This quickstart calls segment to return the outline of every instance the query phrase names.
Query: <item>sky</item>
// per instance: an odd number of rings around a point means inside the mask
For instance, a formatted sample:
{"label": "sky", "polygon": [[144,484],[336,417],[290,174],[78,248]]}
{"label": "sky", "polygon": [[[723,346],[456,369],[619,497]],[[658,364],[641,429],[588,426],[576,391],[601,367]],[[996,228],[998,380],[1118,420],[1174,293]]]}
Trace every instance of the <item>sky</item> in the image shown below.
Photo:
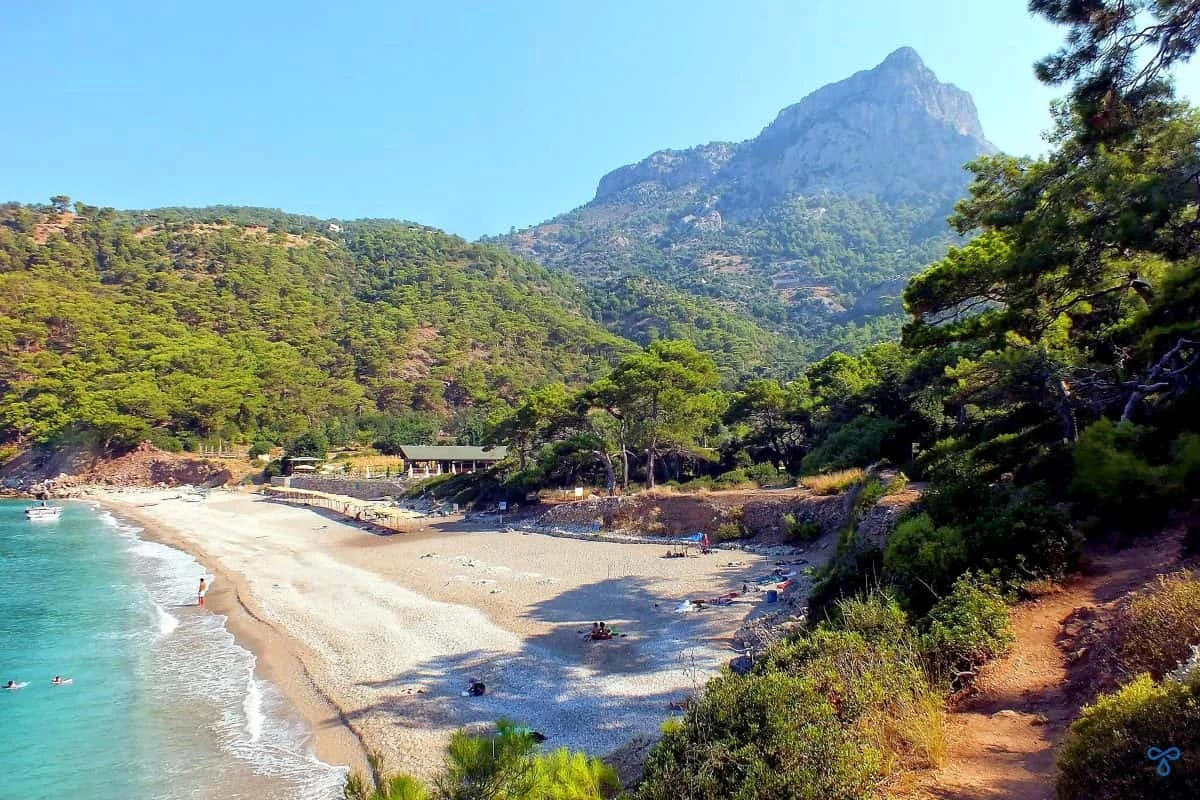
{"label": "sky", "polygon": [[[1050,101],[1060,93],[1037,83],[1031,64],[1060,45],[1062,31],[1028,15],[1024,0],[699,0],[468,2],[209,0],[198,2],[1,0],[0,63],[5,77],[0,116],[0,199],[39,203],[60,192],[90,204],[123,208],[225,204],[269,206],[325,218],[396,217],[433,225],[472,239],[534,224],[589,201],[602,174],[661,149],[752,138],[780,111],[821,86],[873,66],[901,45],[914,47],[938,77],[973,94],[987,137],[1007,153],[1042,153]],[[1177,80],[1184,96],[1200,95],[1200,65],[1192,65]]]}

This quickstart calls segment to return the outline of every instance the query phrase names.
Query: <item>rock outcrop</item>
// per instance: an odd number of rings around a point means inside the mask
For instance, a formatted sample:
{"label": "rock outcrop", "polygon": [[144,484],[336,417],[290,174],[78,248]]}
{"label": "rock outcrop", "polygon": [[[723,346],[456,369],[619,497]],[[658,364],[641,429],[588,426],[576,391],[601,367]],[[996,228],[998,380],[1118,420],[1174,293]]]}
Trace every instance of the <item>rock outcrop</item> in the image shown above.
{"label": "rock outcrop", "polygon": [[11,492],[57,496],[69,496],[88,484],[114,487],[185,486],[221,486],[233,480],[232,470],[224,463],[160,450],[146,441],[133,450],[116,457],[109,457],[82,449],[68,448],[51,453],[27,452],[5,465],[0,475],[3,488]]}
{"label": "rock outcrop", "polygon": [[911,47],[901,47],[874,68],[821,88],[781,112],[756,138],[740,143],[716,142],[684,150],[662,150],[637,163],[618,168],[600,179],[594,202],[607,200],[630,188],[649,183],[668,191],[689,189],[701,196],[714,195],[751,205],[761,198],[785,193],[816,194],[827,191],[889,198],[963,192],[967,178],[963,165],[981,154],[996,151],[985,136],[971,94],[951,84],[941,82]]}

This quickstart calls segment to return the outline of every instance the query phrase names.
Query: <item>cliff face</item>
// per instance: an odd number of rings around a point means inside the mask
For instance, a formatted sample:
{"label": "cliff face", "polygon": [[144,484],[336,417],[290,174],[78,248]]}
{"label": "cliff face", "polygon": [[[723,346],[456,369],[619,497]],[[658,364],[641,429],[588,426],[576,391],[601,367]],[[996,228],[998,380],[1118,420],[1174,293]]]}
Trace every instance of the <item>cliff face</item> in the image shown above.
{"label": "cliff face", "polygon": [[811,193],[825,191],[872,195],[888,199],[962,192],[966,178],[961,165],[995,149],[984,136],[972,98],[966,91],[939,81],[911,48],[900,48],[872,70],[860,72],[843,81],[824,87],[784,111],[757,137],[743,145],[727,167],[727,179],[780,192]]}
{"label": "cliff face", "polygon": [[594,202],[600,202],[624,190],[645,182],[657,183],[668,189],[679,189],[691,184],[703,184],[715,181],[730,160],[739,149],[738,145],[717,142],[680,151],[666,150],[657,152],[640,162],[619,168],[603,176],[599,183]]}
{"label": "cliff face", "polygon": [[[580,208],[499,240],[511,250],[589,281],[610,330],[644,343],[644,329],[685,330],[695,319],[668,319],[670,314],[607,313],[613,305],[663,310],[687,308],[679,293],[709,303],[762,329],[736,342],[739,353],[773,337],[805,358],[862,346],[898,334],[902,312],[897,295],[909,277],[942,254],[955,238],[944,221],[971,179],[963,164],[995,150],[985,137],[969,93],[939,80],[911,48],[900,48],[875,67],[819,89],[783,111],[753,139],[739,143],[716,142],[683,150],[664,150],[602,176],[593,200]],[[748,360],[748,369],[778,361],[777,347]],[[634,304],[626,294],[632,285],[645,294]],[[630,285],[628,275],[647,279]]]}
{"label": "cliff face", "polygon": [[738,144],[717,142],[680,151],[662,150],[639,162],[613,170],[601,179],[593,203],[601,203],[638,184],[651,183],[670,191],[686,188],[766,196],[788,193],[832,192],[892,197],[962,191],[966,178],[961,165],[981,154],[995,151],[984,136],[971,95],[953,85],[940,82],[912,48],[904,47],[891,54],[878,66],[822,88],[783,110],[756,138]]}

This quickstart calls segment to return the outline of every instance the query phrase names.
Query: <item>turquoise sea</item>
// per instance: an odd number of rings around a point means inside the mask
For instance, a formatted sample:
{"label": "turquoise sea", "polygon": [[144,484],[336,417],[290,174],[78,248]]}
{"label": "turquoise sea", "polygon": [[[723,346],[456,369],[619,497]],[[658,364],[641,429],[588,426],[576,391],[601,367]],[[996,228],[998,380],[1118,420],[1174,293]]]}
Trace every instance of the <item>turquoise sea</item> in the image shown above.
{"label": "turquoise sea", "polygon": [[[0,684],[29,682],[21,691],[0,691],[0,800],[33,800],[68,797],[95,800],[257,799],[328,800],[339,797],[345,771],[320,762],[311,753],[308,731],[276,689],[253,675],[254,656],[236,644],[222,616],[199,611],[193,604],[202,566],[185,553],[139,538],[139,529],[85,503],[67,503],[60,521],[32,523],[24,518],[25,502],[4,501],[0,503]],[[55,674],[74,678],[69,687],[50,684]]]}

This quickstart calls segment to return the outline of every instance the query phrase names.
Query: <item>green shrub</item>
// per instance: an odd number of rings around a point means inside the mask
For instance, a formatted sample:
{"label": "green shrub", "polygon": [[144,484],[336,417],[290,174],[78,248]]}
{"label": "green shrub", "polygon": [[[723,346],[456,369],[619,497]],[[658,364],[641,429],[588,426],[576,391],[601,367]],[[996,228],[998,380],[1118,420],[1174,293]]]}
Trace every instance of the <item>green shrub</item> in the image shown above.
{"label": "green shrub", "polygon": [[878,796],[877,790],[887,757],[875,744],[858,735],[817,680],[775,671],[743,677],[728,675],[710,680],[702,698],[687,714],[678,729],[667,732],[650,753],[636,800],[707,800],[736,797],[742,800],[777,800],[784,797],[799,800],[857,800]]}
{"label": "green shrub", "polygon": [[718,488],[714,478],[707,476],[699,476],[681,484],[677,484],[677,488],[682,492],[686,493],[711,490]]}
{"label": "green shrub", "polygon": [[1095,517],[1103,525],[1134,533],[1162,526],[1170,509],[1170,483],[1167,467],[1150,465],[1141,455],[1142,442],[1150,433],[1149,429],[1127,423],[1116,424],[1106,419],[1101,419],[1082,432],[1074,448],[1074,474],[1070,490],[1079,502],[1081,514]]}
{"label": "green shrub", "polygon": [[184,448],[183,442],[177,437],[170,432],[161,428],[150,428],[145,438],[155,447],[163,451],[175,453],[183,452]]}
{"label": "green shrub", "polygon": [[883,592],[872,592],[867,594],[843,599],[837,605],[837,623],[841,628],[859,634],[869,642],[900,643],[906,640],[909,630],[907,616],[895,598]]}
{"label": "green shrub", "polygon": [[881,499],[887,494],[887,488],[879,479],[871,478],[861,489],[855,499],[854,506],[851,512],[850,525],[850,532],[853,533],[867,513]]}
{"label": "green shrub", "polygon": [[775,465],[768,463],[760,463],[747,468],[745,472],[748,478],[760,486],[768,486],[776,484],[781,480],[781,473]]}
{"label": "green shrub", "polygon": [[909,482],[908,478],[904,472],[898,472],[887,484],[885,488],[885,495],[888,496],[900,493],[906,490]]}
{"label": "green shrub", "polygon": [[864,415],[856,417],[828,436],[804,458],[801,465],[804,472],[820,472],[868,464],[878,460],[886,444],[899,428],[897,423],[888,419]]}
{"label": "green shrub", "polygon": [[723,488],[730,488],[748,485],[752,482],[746,469],[742,468],[736,468],[718,476],[715,482],[718,487]]}
{"label": "green shrub", "polygon": [[880,576],[884,574],[883,555],[877,548],[861,548],[851,547],[830,561],[817,572],[808,601],[810,618],[817,619],[836,614],[835,605],[841,599],[876,590],[879,586]]}
{"label": "green shrub", "polygon": [[269,462],[263,469],[263,478],[265,482],[269,482],[271,478],[282,475],[282,462],[280,459],[276,459]]}
{"label": "green shrub", "polygon": [[747,533],[740,523],[733,522],[728,522],[722,524],[717,528],[712,537],[713,541],[718,543],[731,541],[744,538]]}
{"label": "green shrub", "polygon": [[1000,592],[992,585],[968,573],[955,580],[952,591],[933,606],[926,618],[927,631],[921,637],[922,649],[928,661],[938,673],[952,676],[975,671],[977,667],[1007,652],[1014,640],[1008,606]]}
{"label": "green shrub", "polygon": [[814,522],[797,520],[794,515],[789,513],[783,517],[784,538],[790,542],[811,542],[820,538],[824,532],[821,526]]}
{"label": "green shrub", "polygon": [[[909,599],[919,601],[909,609],[919,611],[922,603],[931,604],[934,598],[948,591],[952,582],[967,565],[996,574],[1003,584],[1026,582],[1032,578],[1059,577],[1077,566],[1082,541],[1062,511],[1052,503],[1047,490],[1041,483],[1023,487],[989,486],[972,476],[944,477],[923,499],[924,513],[930,518],[922,523],[924,530],[908,530],[902,523],[896,532],[905,534],[888,549],[896,551],[887,562]],[[905,558],[915,558],[924,565],[905,564]]]}
{"label": "green shrub", "polygon": [[[1156,683],[1147,674],[1139,677],[1114,694],[1101,696],[1094,705],[1085,708],[1080,718],[1070,728],[1058,755],[1057,797],[1061,800],[1192,800],[1200,796],[1200,681],[1194,673],[1187,680]],[[1157,773],[1158,761],[1149,759],[1148,751],[1151,747],[1163,750],[1174,747],[1179,749],[1179,759],[1168,762],[1171,774],[1163,776]]]}
{"label": "green shrub", "polygon": [[950,525],[936,526],[929,513],[922,513],[900,521],[889,540],[882,559],[888,580],[896,585],[915,608],[925,607],[952,586],[954,580],[969,565],[967,547],[961,531]]}
{"label": "green shrub", "polygon": [[307,457],[325,459],[329,446],[328,438],[320,431],[310,431],[299,436],[288,443],[285,448],[286,456],[299,457]]}
{"label": "green shrub", "polygon": [[15,458],[20,453],[20,449],[18,447],[10,445],[0,446],[0,466]]}
{"label": "green shrub", "polygon": [[501,718],[494,734],[473,735],[464,730],[454,732],[446,749],[443,769],[432,781],[433,791],[411,776],[385,774],[380,756],[372,753],[368,759],[380,782],[379,788],[374,788],[359,774],[350,775],[343,791],[344,800],[518,800],[605,800],[616,796],[620,789],[618,776],[612,767],[588,755],[563,748],[546,753],[538,753],[538,741],[529,728]]}
{"label": "green shrub", "polygon": [[274,445],[271,442],[259,439],[253,442],[250,447],[248,452],[248,456],[251,460],[255,460],[261,455],[269,454]]}

